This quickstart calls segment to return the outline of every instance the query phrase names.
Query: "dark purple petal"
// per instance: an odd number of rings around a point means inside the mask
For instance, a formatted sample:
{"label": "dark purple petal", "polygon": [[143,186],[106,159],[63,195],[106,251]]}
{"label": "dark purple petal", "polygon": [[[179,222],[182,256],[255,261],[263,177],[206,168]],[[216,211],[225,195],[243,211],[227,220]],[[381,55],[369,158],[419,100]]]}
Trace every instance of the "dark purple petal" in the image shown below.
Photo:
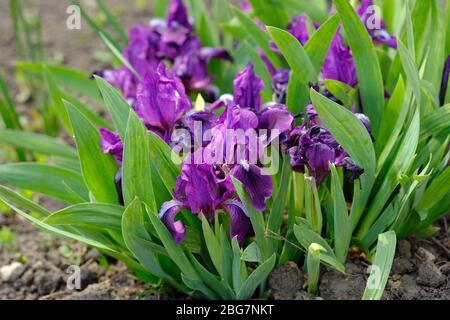
{"label": "dark purple petal", "polygon": [[[276,138],[281,135],[287,132],[291,127],[294,121],[294,118],[284,105],[275,104],[274,106],[270,106],[265,109],[261,114],[258,128],[267,130],[268,139],[267,140],[268,144],[272,142]],[[273,130],[277,130],[276,134]]]}
{"label": "dark purple petal", "polygon": [[187,12],[187,7],[184,5],[182,0],[172,0],[169,9],[168,13],[167,22],[168,26],[172,28],[183,27],[189,30],[192,30],[192,26],[190,22],[189,23],[189,18]]}
{"label": "dark purple petal", "polygon": [[161,60],[158,56],[158,48],[160,41],[160,35],[149,27],[137,25],[130,29],[129,36],[129,43],[123,54],[126,60],[130,63],[140,76],[144,76],[148,71],[156,69]]}
{"label": "dark purple petal", "polygon": [[314,143],[313,145],[306,149],[305,155],[307,159],[308,163],[308,167],[311,175],[315,178],[319,185],[323,180],[330,172],[329,164],[334,162],[335,158],[335,153],[333,149],[329,146],[325,144],[319,143]]}
{"label": "dark purple petal", "polygon": [[362,0],[361,6],[358,10],[358,13],[373,40],[377,44],[383,44],[395,49],[397,48],[397,41],[396,37],[392,35],[387,32],[385,22],[375,15],[375,11],[373,5],[373,0]]}
{"label": "dark purple petal", "polygon": [[254,72],[252,63],[249,63],[245,69],[237,74],[237,78],[234,82],[234,98],[235,102],[242,108],[250,109],[252,110],[259,111],[262,104],[261,93],[264,86],[263,82]]}
{"label": "dark purple petal", "polygon": [[132,105],[135,101],[137,85],[138,85],[138,81],[133,73],[127,68],[127,67],[123,66],[119,68],[114,70],[105,70],[96,72],[97,76],[98,75],[122,92],[123,96],[127,99],[129,104]]}
{"label": "dark purple petal", "polygon": [[440,93],[440,103],[442,107],[445,103],[445,100],[447,92],[449,79],[450,69],[450,54],[447,58],[444,68],[443,73],[441,84]]}
{"label": "dark purple petal", "polygon": [[353,86],[357,83],[357,79],[356,70],[352,54],[350,49],[345,44],[339,31],[335,36],[332,43],[324,63],[322,70],[322,74],[324,79],[338,80],[351,86]]}
{"label": "dark purple petal", "polygon": [[228,61],[232,61],[232,57],[231,56],[225,48],[219,47],[212,48],[210,47],[204,47],[206,48],[201,48],[199,54],[202,60],[203,60],[208,63],[213,59],[215,58]]}
{"label": "dark purple petal", "polygon": [[101,138],[99,142],[101,147],[104,154],[109,154],[113,155],[120,167],[122,165],[123,151],[124,146],[118,133],[116,132],[112,132],[104,128],[100,129]]}
{"label": "dark purple petal", "polygon": [[363,124],[366,128],[370,135],[371,133],[372,135],[372,129],[371,124],[369,119],[366,115],[359,113],[355,113],[355,115]]}
{"label": "dark purple petal", "polygon": [[250,219],[246,213],[246,210],[244,206],[240,201],[236,200],[228,200],[223,204],[223,208],[230,214],[231,219],[230,234],[231,238],[237,237],[238,243],[241,244],[245,238],[253,235],[253,231]]}
{"label": "dark purple petal", "polygon": [[302,45],[305,45],[309,39],[309,34],[306,22],[306,16],[304,15],[300,15],[292,22],[288,28],[288,32],[292,34]]}
{"label": "dark purple petal", "polygon": [[151,130],[160,135],[166,142],[170,141],[171,135],[175,125],[181,119],[184,114],[192,108],[191,102],[185,91],[183,84],[178,77],[161,62],[156,72],[150,72],[143,78],[138,87],[136,101],[134,108],[137,114],[143,121],[149,130]]}
{"label": "dark purple petal", "polygon": [[243,0],[241,4],[241,10],[245,12],[250,12],[252,11],[252,7],[249,1],[250,0]]}
{"label": "dark purple petal", "polygon": [[163,204],[160,211],[159,216],[161,220],[165,225],[172,235],[173,238],[176,243],[179,244],[183,242],[186,236],[186,230],[184,225],[182,221],[175,221],[175,217],[180,211],[184,209],[182,203],[173,200]]}
{"label": "dark purple petal", "polygon": [[312,104],[310,104],[306,106],[306,111],[311,124],[311,126],[318,126],[323,127],[323,125],[317,113],[317,112]]}
{"label": "dark purple petal", "polygon": [[344,168],[352,173],[352,177],[351,175],[350,180],[352,182],[359,178],[364,172],[364,169],[357,166],[355,162],[349,157],[345,157],[347,158],[344,158],[343,163]]}
{"label": "dark purple petal", "polygon": [[262,169],[255,165],[251,164],[244,164],[239,165],[235,167],[233,174],[234,177],[242,183],[245,190],[248,194],[252,202],[254,208],[259,211],[264,211],[266,207],[266,200],[272,196],[273,189],[272,180],[271,176],[265,175]]}
{"label": "dark purple petal", "polygon": [[272,87],[274,92],[276,96],[276,101],[283,104],[286,103],[286,98],[288,85],[291,72],[287,69],[279,68],[272,77]]}
{"label": "dark purple petal", "polygon": [[118,200],[119,204],[123,206],[124,204],[123,194],[122,187],[122,167],[121,169],[120,167],[115,176],[115,182],[116,190],[118,194]]}
{"label": "dark purple petal", "polygon": [[221,175],[217,175],[217,167],[206,164],[184,164],[182,167],[182,174],[177,180],[175,194],[178,200],[181,202],[195,214],[203,213],[207,217],[210,222],[214,219],[214,215],[216,211],[225,200],[230,199],[234,192],[234,188],[229,178]]}

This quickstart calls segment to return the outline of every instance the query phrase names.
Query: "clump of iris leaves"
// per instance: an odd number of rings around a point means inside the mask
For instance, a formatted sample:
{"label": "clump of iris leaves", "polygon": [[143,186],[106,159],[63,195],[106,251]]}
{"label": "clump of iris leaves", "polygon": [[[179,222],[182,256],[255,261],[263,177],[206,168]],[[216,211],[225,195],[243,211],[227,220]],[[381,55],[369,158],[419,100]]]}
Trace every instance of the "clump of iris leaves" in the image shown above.
{"label": "clump of iris leaves", "polygon": [[[396,240],[414,234],[424,237],[433,235],[437,230],[432,224],[450,210],[449,158],[450,96],[447,91],[450,44],[450,7],[437,0],[405,1],[375,1],[382,16],[371,18],[382,28],[376,32],[369,28],[361,8],[373,5],[372,1],[352,1],[250,0],[238,8],[222,0],[215,0],[209,8],[203,1],[189,0],[157,1],[151,26],[133,29],[129,38],[103,0],[96,0],[106,23],[100,24],[81,7],[82,16],[98,33],[115,57],[115,69],[96,73],[95,80],[87,73],[44,61],[35,56],[29,25],[20,10],[19,1],[11,0],[16,39],[20,44],[22,61],[16,64],[17,72],[45,97],[44,120],[53,117],[59,129],[74,137],[76,148],[56,138],[59,130],[46,130],[47,121],[43,121],[46,135],[25,131],[3,78],[0,82],[3,126],[0,141],[16,149],[18,161],[0,165],[0,197],[11,209],[49,232],[85,243],[123,262],[143,281],[160,286],[165,286],[199,298],[218,299],[245,299],[269,296],[265,282],[271,271],[289,261],[304,262],[309,291],[316,293],[321,266],[343,272],[350,247],[359,248],[360,256],[379,268],[372,269],[363,299],[380,299],[385,287],[394,256]],[[174,86],[182,86],[187,110],[172,109],[173,116],[179,118],[206,113],[222,94],[234,92],[234,105],[248,101],[266,107],[248,111],[263,119],[265,110],[283,114],[290,124],[285,133],[289,138],[280,153],[280,173],[260,180],[262,196],[247,187],[242,168],[232,168],[227,184],[216,186],[229,192],[227,201],[211,204],[212,212],[195,205],[195,194],[186,190],[214,182],[208,180],[194,181],[192,170],[174,164],[172,151],[165,136],[172,128],[157,128],[145,114],[145,96],[163,94],[141,84],[163,76]],[[168,66],[143,65],[133,58],[133,50],[154,50],[148,42],[140,42],[140,31],[158,35],[158,59]],[[52,213],[36,202],[24,190],[35,192],[63,202],[67,207]],[[313,156],[306,149],[306,140],[322,148]],[[98,115],[98,108],[104,108],[113,121],[107,121]],[[325,70],[334,52],[336,72]],[[194,48],[186,54],[181,46],[192,39]],[[345,154],[346,166],[337,160],[337,151]],[[359,173],[350,178],[352,168]]]}

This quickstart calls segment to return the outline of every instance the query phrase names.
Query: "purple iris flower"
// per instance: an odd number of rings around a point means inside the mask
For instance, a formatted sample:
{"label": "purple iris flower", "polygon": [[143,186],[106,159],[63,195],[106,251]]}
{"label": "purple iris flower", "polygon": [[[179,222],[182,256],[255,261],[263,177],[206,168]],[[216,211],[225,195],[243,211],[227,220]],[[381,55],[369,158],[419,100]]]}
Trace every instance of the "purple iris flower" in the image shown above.
{"label": "purple iris flower", "polygon": [[326,58],[324,64],[322,68],[322,74],[324,79],[337,80],[352,86],[356,85],[357,81],[357,77],[355,65],[352,53],[349,47],[345,43],[339,31],[335,36],[333,40]]}
{"label": "purple iris flower", "polygon": [[100,141],[100,145],[104,154],[111,154],[115,159],[119,165],[119,169],[116,174],[114,179],[117,193],[118,195],[118,200],[119,204],[123,205],[124,203],[123,199],[122,184],[122,168],[123,153],[124,147],[120,137],[117,132],[112,132],[107,129],[102,128],[98,131],[100,131],[101,137]]}
{"label": "purple iris flower", "polygon": [[113,155],[117,162],[120,167],[122,165],[123,155],[123,151],[124,147],[120,137],[117,132],[112,132],[105,128],[101,128],[100,130],[101,137],[100,141],[100,145],[104,154],[109,154]]}
{"label": "purple iris flower", "polygon": [[237,74],[237,78],[234,82],[234,100],[236,104],[243,108],[259,111],[262,104],[261,96],[261,92],[264,86],[264,82],[259,78],[258,78],[253,69],[253,63],[248,63],[247,67],[243,70]]}
{"label": "purple iris flower", "polygon": [[139,84],[137,89],[136,102],[134,109],[148,129],[159,135],[162,139],[168,143],[170,142],[173,129],[185,113],[192,109],[192,104],[180,79],[161,62],[156,71],[150,71],[142,80]]}
{"label": "purple iris flower", "polygon": [[224,48],[202,48],[198,38],[193,38],[185,43],[181,49],[179,55],[174,59],[173,69],[178,77],[182,79],[184,84],[188,91],[203,91],[215,100],[217,93],[217,89],[213,87],[212,83],[214,79],[208,75],[208,65],[211,60],[215,58],[231,61],[233,59]]}
{"label": "purple iris flower", "polygon": [[383,44],[395,49],[397,48],[397,41],[396,37],[392,35],[387,32],[385,22],[375,15],[375,10],[370,10],[373,9],[373,0],[362,0],[361,6],[358,10],[358,13],[361,18],[374,42],[377,44]]}
{"label": "purple iris flower", "polygon": [[[310,123],[310,128],[307,128],[306,122],[301,126],[296,127],[291,131],[289,145],[289,153],[291,157],[291,166],[295,171],[304,172],[307,167],[309,172],[315,179],[318,185],[327,177],[330,172],[329,164],[332,163],[337,166],[341,166],[352,173],[351,181],[358,178],[364,171],[362,168],[358,167],[341,146],[337,142],[328,130],[324,128],[316,111],[312,105],[307,105],[307,113]],[[355,114],[370,132],[370,123],[367,117],[360,114]]]}
{"label": "purple iris flower", "polygon": [[276,100],[278,102],[283,104],[286,103],[286,98],[288,85],[291,73],[291,71],[287,69],[281,68],[280,67],[272,76],[272,87],[275,94]]}
{"label": "purple iris flower", "polygon": [[440,94],[440,102],[441,106],[443,106],[445,102],[446,95],[448,87],[448,84],[450,72],[450,55],[449,55],[446,60],[445,66],[444,67],[442,79],[441,83]]}
{"label": "purple iris flower", "polygon": [[[160,20],[152,20],[149,26],[142,26],[138,25],[131,28],[129,36],[129,44],[123,53],[124,57],[136,71],[141,78],[145,77],[147,73],[154,71],[162,61],[168,61],[172,64],[176,74],[182,79],[188,91],[204,91],[213,98],[209,100],[215,100],[217,89],[211,85],[214,78],[208,77],[208,65],[212,58],[231,60],[230,56],[224,48],[201,48],[200,40],[195,34],[187,12],[187,8],[181,0],[172,0],[169,9],[167,22]],[[138,80],[127,67],[123,66],[118,69],[96,72],[121,91],[130,104],[134,104],[137,92]]]}
{"label": "purple iris flower", "polygon": [[178,212],[184,209],[188,209],[196,215],[203,214],[211,224],[214,220],[215,216],[219,210],[224,210],[230,214],[231,218],[231,223],[230,234],[232,238],[236,236],[240,244],[245,237],[251,235],[251,224],[246,211],[242,204],[235,196],[235,191],[230,177],[225,174],[222,169],[216,166],[207,164],[186,164],[182,166],[182,175],[177,179],[175,192],[176,200],[169,201],[162,206],[160,213],[160,217],[167,227],[176,242],[180,243],[184,240],[186,233],[184,225],[181,221],[175,221],[175,217]]}

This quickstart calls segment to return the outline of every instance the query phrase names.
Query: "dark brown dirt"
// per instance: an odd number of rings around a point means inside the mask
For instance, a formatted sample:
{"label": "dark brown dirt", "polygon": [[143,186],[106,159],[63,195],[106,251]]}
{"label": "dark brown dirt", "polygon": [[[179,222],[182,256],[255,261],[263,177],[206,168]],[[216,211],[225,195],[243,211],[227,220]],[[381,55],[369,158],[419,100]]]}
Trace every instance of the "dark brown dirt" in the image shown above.
{"label": "dark brown dirt", "polygon": [[[8,277],[0,276],[0,299],[135,299],[148,288],[136,280],[121,263],[114,262],[106,266],[100,266],[98,252],[82,245],[58,239],[38,231],[35,226],[17,216],[5,217],[0,208],[0,228],[10,231],[13,239],[10,243],[0,243],[0,273]],[[23,0],[26,16],[40,16],[42,23],[46,59],[88,72],[106,67],[104,60],[99,58],[108,51],[97,34],[83,21],[80,30],[70,30],[66,28],[67,8],[70,4],[70,0]],[[14,65],[19,59],[12,29],[12,20],[9,14],[9,1],[0,1],[0,70],[6,74],[8,85],[15,99],[20,91],[14,77]],[[105,0],[105,2],[119,18],[125,29],[136,23],[146,24],[151,17],[151,0],[144,10],[138,9],[135,1]],[[66,272],[69,265],[81,265],[82,291],[71,291],[66,288],[66,283],[70,274]],[[16,101],[24,124],[27,124],[33,103],[23,103]],[[92,16],[99,17],[94,0],[80,0]],[[43,199],[45,208],[57,210],[62,205]]]}
{"label": "dark brown dirt", "polygon": [[[443,219],[440,223],[441,228],[440,232],[430,240],[417,239],[413,237],[407,240],[399,240],[396,255],[383,299],[388,300],[450,300],[450,261],[449,257],[450,241],[450,235],[447,227],[450,220],[450,216],[446,216],[446,224]],[[309,294],[304,290],[307,282],[306,276],[295,263],[291,262],[273,272],[269,279],[269,285],[272,291],[272,297],[277,300],[309,300],[314,299],[337,300],[361,300],[366,284],[368,275],[368,266],[364,261],[348,261],[345,274],[335,271],[324,270],[321,276],[319,288],[320,294],[316,297]]]}
{"label": "dark brown dirt", "polygon": [[[100,255],[98,251],[73,242],[62,240],[40,232],[28,222],[16,216],[10,216],[6,218],[0,214],[0,228],[7,226],[14,233],[14,238],[11,242],[0,244],[0,299],[26,299],[30,300],[41,299],[87,299],[91,300],[106,299],[135,299],[148,295],[145,291],[151,288],[144,285],[131,275],[123,264],[112,261],[105,263],[106,258]],[[67,284],[74,283],[68,280],[71,275],[68,268],[75,265],[80,266],[81,282],[80,290],[68,288]]]}

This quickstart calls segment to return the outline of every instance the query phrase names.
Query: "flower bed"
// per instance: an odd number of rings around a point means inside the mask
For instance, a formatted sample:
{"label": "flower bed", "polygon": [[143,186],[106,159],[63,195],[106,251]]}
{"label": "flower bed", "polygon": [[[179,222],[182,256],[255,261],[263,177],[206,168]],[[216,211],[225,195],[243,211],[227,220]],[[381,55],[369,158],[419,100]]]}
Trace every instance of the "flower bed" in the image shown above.
{"label": "flower bed", "polygon": [[[449,46],[443,26],[446,21],[438,2],[416,3],[399,22],[391,17],[404,6],[384,5],[382,12],[368,0],[354,6],[343,0],[333,0],[334,7],[305,8],[302,2],[285,1],[277,6],[253,0],[238,8],[220,1],[210,9],[201,2],[173,0],[168,3],[164,18],[131,28],[128,38],[106,7],[102,7],[114,34],[81,11],[117,59],[121,66],[93,72],[92,76],[58,65],[34,61],[18,63],[18,69],[33,79],[33,74],[46,82],[57,127],[74,137],[76,149],[50,136],[24,131],[3,85],[5,130],[0,133],[0,141],[16,148],[19,162],[0,165],[0,197],[8,207],[42,228],[99,249],[103,253],[121,261],[144,282],[198,298],[219,299],[245,299],[270,296],[266,281],[272,271],[291,261],[304,264],[306,289],[311,295],[327,291],[318,285],[324,269],[344,273],[348,256],[372,265],[362,299],[381,299],[394,258],[397,239],[415,235],[428,238],[438,231],[432,224],[448,213],[448,133],[449,123],[448,100]],[[9,187],[33,191],[65,203],[64,210],[51,211]],[[102,105],[112,121],[100,117],[89,103]],[[414,28],[419,22],[429,27],[423,33]],[[381,13],[391,19],[381,20]]]}

